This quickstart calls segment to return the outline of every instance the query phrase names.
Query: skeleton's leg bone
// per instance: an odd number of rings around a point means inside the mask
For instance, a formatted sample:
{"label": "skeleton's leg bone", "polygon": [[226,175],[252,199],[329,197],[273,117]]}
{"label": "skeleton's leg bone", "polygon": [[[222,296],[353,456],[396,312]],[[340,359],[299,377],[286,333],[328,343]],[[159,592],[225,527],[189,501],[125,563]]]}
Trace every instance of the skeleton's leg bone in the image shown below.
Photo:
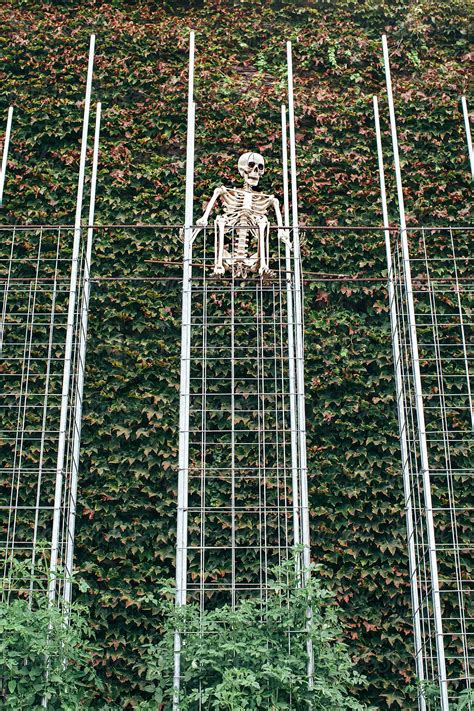
{"label": "skeleton's leg bone", "polygon": [[215,221],[215,256],[214,275],[223,275],[225,271],[223,263],[224,245],[224,236],[226,224],[226,219],[222,216],[218,216]]}

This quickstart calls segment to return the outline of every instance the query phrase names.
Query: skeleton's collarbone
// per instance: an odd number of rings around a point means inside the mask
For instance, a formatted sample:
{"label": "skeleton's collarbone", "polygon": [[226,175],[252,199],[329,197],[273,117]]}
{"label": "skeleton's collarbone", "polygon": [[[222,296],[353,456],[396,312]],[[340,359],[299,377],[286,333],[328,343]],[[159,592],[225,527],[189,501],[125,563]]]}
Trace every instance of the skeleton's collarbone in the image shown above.
{"label": "skeleton's collarbone", "polygon": [[263,193],[257,191],[253,191],[245,190],[241,188],[226,188],[226,194],[244,197],[246,195],[251,195],[253,199],[260,199],[267,200],[272,198],[273,196]]}
{"label": "skeleton's collarbone", "polygon": [[261,193],[250,192],[240,189],[227,189],[223,196],[223,200],[224,204],[231,208],[266,210],[267,209],[274,197],[272,196]]}

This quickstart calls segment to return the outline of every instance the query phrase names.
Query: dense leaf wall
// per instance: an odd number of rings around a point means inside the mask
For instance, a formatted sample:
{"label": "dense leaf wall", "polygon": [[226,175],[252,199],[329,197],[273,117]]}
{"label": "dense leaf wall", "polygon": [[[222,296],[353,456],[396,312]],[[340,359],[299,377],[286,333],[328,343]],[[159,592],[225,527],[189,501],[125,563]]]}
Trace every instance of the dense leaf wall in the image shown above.
{"label": "dense leaf wall", "polygon": [[[235,180],[237,154],[256,146],[269,161],[265,187],[279,193],[279,106],[285,99],[285,39],[294,40],[301,220],[308,225],[378,225],[380,218],[371,98],[375,92],[382,97],[384,144],[389,155],[380,37],[384,30],[389,34],[409,224],[466,223],[470,186],[459,99],[467,90],[469,6],[461,0],[301,2],[118,2],[28,2],[17,0],[0,6],[1,33],[0,94],[3,113],[10,102],[16,107],[2,223],[70,223],[73,219],[88,35],[97,32],[94,98],[103,102],[104,113],[97,207],[98,223],[179,223],[183,216],[187,30],[197,31],[197,135],[196,212],[216,184]],[[382,709],[412,706],[404,691],[412,672],[407,569],[386,296],[379,278],[384,275],[384,251],[380,232],[307,231],[305,242],[305,269],[356,275],[360,281],[309,281],[306,290],[306,332],[310,481],[314,555],[340,599],[351,646],[371,684],[364,697]],[[82,598],[90,605],[92,621],[103,652],[99,661],[110,699],[124,709],[144,697],[142,647],[160,633],[157,617],[140,598],[155,587],[157,578],[173,572],[179,323],[179,283],[172,281],[120,280],[96,283],[93,296],[76,560],[91,588]],[[144,260],[180,255],[176,231],[101,230],[96,236],[95,275],[129,277],[134,274],[164,276],[165,270]],[[391,178],[391,218],[397,218]]]}

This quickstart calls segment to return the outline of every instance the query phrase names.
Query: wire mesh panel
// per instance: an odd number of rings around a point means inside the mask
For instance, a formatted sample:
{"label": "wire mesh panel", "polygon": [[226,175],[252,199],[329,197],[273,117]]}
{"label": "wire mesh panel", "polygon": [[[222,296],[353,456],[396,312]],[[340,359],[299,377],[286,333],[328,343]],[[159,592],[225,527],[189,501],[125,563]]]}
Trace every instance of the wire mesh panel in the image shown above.
{"label": "wire mesh panel", "polygon": [[[473,430],[474,282],[472,275],[472,232],[444,228],[408,230],[408,245],[412,280],[407,279],[407,265],[399,239],[394,242],[392,272],[396,321],[392,333],[395,339],[394,348],[401,374],[401,388],[398,394],[400,419],[409,539],[414,556],[411,573],[413,586],[413,595],[418,667],[422,672],[424,682],[445,685],[450,701],[456,701],[463,690],[470,689],[474,681],[473,538],[474,509],[473,502]],[[412,297],[414,305],[414,322],[411,316],[408,302]],[[437,708],[427,695],[423,702],[430,708]],[[415,381],[416,359],[419,367],[420,385]],[[423,447],[427,454],[428,468],[422,462]]]}
{"label": "wire mesh panel", "polygon": [[[71,498],[71,479],[73,467],[73,445],[76,427],[74,420],[75,389],[78,370],[79,309],[81,304],[83,259],[80,255],[77,264],[77,273],[74,278],[73,259],[74,229],[69,227],[45,228],[17,228],[1,228],[0,235],[0,291],[1,295],[0,350],[0,374],[2,397],[0,407],[0,538],[3,577],[7,579],[12,575],[12,565],[19,560],[30,567],[32,580],[37,580],[37,563],[47,561],[41,569],[46,578],[51,564],[51,552],[58,559],[53,568],[65,567],[66,557],[72,546],[70,514],[75,503]],[[64,393],[64,370],[69,357],[71,366],[69,386]],[[58,578],[54,594],[63,595],[64,577]],[[75,305],[74,313],[69,314],[71,296],[75,292]],[[12,580],[12,585],[4,589],[8,596],[16,584]],[[61,421],[61,409],[66,410],[67,418]],[[57,531],[55,535],[53,523],[56,519]],[[68,333],[70,353],[67,345]]]}
{"label": "wire mesh panel", "polygon": [[290,296],[294,288],[293,273],[286,273],[285,250],[274,234],[271,273],[262,277],[253,272],[240,279],[231,272],[219,278],[212,274],[214,254],[209,248],[207,231],[193,256],[189,399],[189,480],[187,516],[187,589],[189,601],[199,601],[202,609],[219,601],[235,605],[242,596],[255,593],[264,599],[269,570],[289,557],[289,550],[295,543],[295,509],[301,505],[293,490],[288,334],[293,325],[288,322],[287,279],[290,285]]}
{"label": "wire mesh panel", "polygon": [[[237,249],[240,225],[229,228],[226,268],[217,276],[216,243],[213,230],[199,230],[192,251],[185,245],[183,288],[183,320],[181,366],[180,457],[177,528],[177,604],[196,603],[201,612],[225,605],[232,610],[249,596],[258,599],[263,614],[271,585],[272,571],[292,557],[294,547],[305,540],[304,521],[308,514],[304,447],[304,407],[297,417],[297,397],[304,398],[304,389],[296,387],[295,371],[302,366],[302,355],[297,363],[295,341],[302,345],[302,322],[294,317],[294,300],[300,286],[294,276],[295,255],[272,229],[267,236],[268,270],[252,255],[243,261]],[[175,686],[183,692],[186,685],[186,670],[181,669],[181,650],[186,641],[186,630],[175,638]],[[249,256],[257,252],[258,233],[247,226]],[[303,547],[297,552],[299,570],[303,569]]]}

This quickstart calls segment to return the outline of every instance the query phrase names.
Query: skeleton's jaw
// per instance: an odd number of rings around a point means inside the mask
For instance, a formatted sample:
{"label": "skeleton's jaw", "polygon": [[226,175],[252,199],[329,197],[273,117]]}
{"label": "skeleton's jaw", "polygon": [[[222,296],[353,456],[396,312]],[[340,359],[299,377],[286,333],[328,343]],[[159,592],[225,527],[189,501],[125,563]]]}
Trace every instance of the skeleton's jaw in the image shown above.
{"label": "skeleton's jaw", "polygon": [[253,188],[258,186],[259,180],[259,178],[258,178],[247,176],[245,179],[244,185],[244,189],[247,190],[252,191]]}

